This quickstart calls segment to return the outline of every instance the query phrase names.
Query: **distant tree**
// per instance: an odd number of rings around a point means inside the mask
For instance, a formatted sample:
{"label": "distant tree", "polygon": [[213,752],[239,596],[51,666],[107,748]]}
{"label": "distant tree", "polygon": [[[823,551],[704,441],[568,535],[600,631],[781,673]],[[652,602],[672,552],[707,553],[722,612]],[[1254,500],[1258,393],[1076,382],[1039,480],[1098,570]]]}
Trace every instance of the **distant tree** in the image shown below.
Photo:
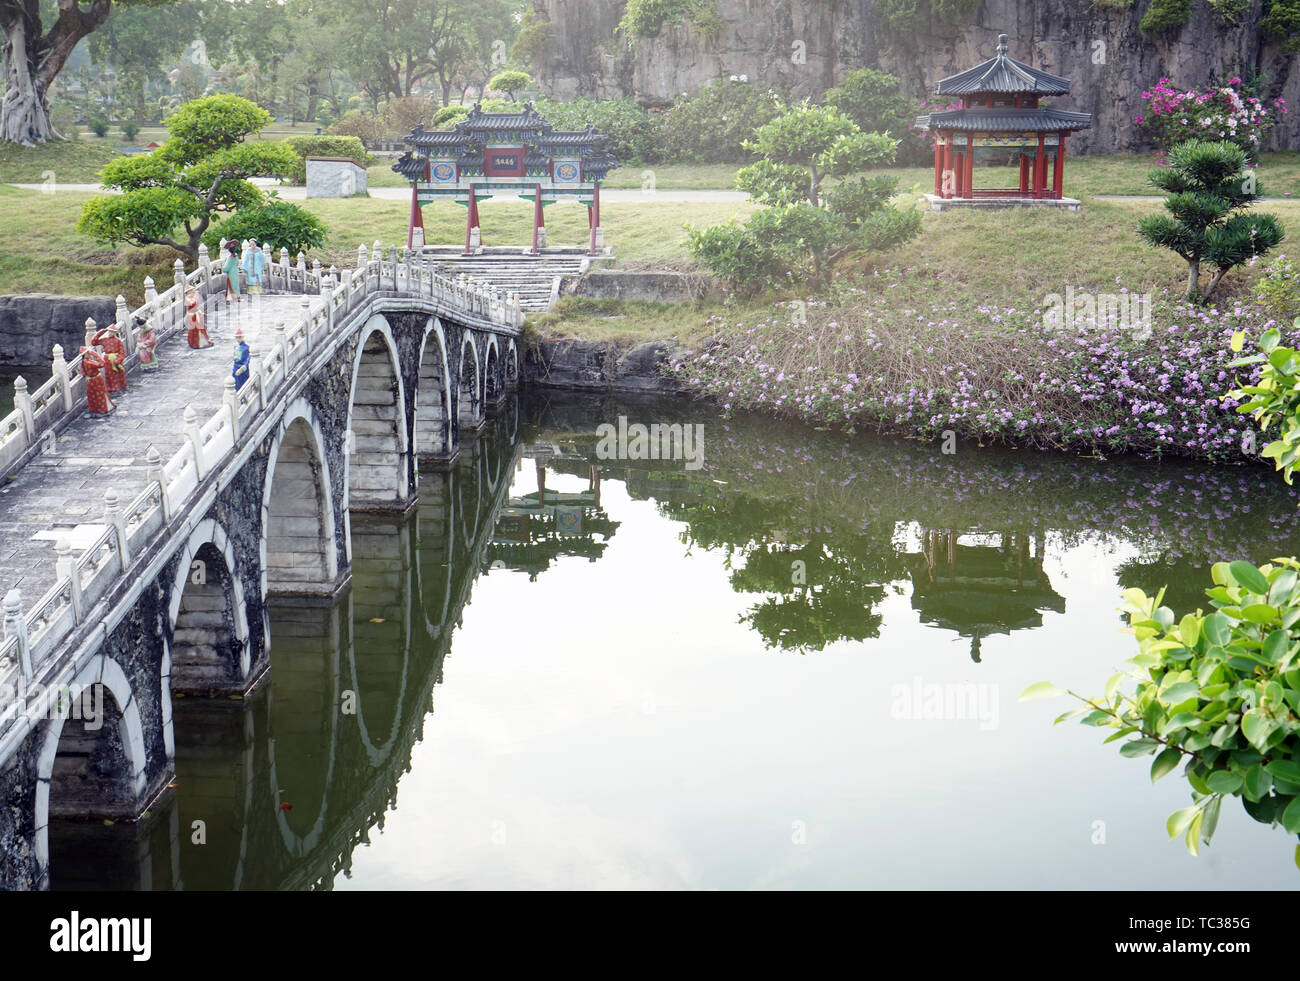
{"label": "distant tree", "polygon": [[49,96],[51,86],[78,42],[104,24],[113,8],[131,5],[160,6],[168,0],[58,0],[57,16],[47,30],[46,21],[50,6],[40,0],[0,0],[0,31],[3,35],[3,59],[6,69],[3,103],[0,107],[0,140],[30,146],[60,137],[49,119]]}
{"label": "distant tree", "polygon": [[[1174,146],[1169,153],[1169,166],[1150,171],[1148,180],[1169,195],[1163,203],[1168,213],[1144,216],[1137,225],[1140,236],[1153,246],[1169,249],[1184,259],[1188,264],[1187,300],[1206,303],[1226,273],[1268,252],[1283,240],[1284,228],[1273,214],[1249,212],[1250,204],[1261,195],[1253,170],[1247,173],[1245,151],[1230,142],[1205,142],[1192,140]],[[1202,292],[1200,284],[1202,262],[1212,264],[1216,269]]]}
{"label": "distant tree", "polygon": [[107,244],[128,243],[139,246],[158,244],[170,246],[197,261],[199,243],[211,223],[225,213],[262,204],[263,193],[247,180],[256,176],[289,176],[299,160],[292,149],[281,143],[243,141],[272,121],[268,112],[236,95],[214,95],[187,104],[165,121],[170,138],[155,152],[116,159],[104,167],[99,176],[105,187],[117,189],[123,193],[98,196],[84,204],[77,231]]}
{"label": "distant tree", "polygon": [[526,72],[514,70],[507,70],[498,73],[488,81],[487,86],[489,90],[500,92],[506,92],[511,102],[517,101],[516,93],[525,89],[531,84],[532,79]]}

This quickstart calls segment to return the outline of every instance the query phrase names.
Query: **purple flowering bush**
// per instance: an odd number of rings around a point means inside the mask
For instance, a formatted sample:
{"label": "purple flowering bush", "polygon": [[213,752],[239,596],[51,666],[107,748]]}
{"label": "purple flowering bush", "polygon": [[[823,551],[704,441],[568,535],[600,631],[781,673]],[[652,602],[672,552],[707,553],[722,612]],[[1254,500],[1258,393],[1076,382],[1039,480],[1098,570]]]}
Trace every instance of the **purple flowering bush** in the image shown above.
{"label": "purple flowering bush", "polygon": [[1288,337],[1297,331],[1272,320],[1249,300],[1226,300],[1223,306],[1197,307],[1163,293],[1151,298],[1149,324],[1135,329],[1109,314],[1065,318],[1049,316],[1046,297],[1038,310],[934,300],[915,270],[878,270],[871,290],[845,285],[821,299],[774,304],[770,316],[754,324],[713,317],[708,325],[710,340],[676,359],[669,368],[684,383],[727,409],[765,410],[823,426],[874,428],[933,440],[948,430],[984,441],[1085,452],[1130,452],[1189,457],[1215,462],[1238,461],[1254,442],[1228,391],[1258,379],[1259,368],[1230,369],[1232,337],[1238,330],[1255,339],[1273,327]]}

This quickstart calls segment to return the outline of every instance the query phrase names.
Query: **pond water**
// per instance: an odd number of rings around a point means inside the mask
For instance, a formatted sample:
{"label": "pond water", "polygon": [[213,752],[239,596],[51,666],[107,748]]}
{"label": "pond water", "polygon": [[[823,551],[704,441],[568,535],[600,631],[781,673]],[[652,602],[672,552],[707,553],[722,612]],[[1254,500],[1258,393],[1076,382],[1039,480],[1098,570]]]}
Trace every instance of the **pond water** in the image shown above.
{"label": "pond water", "polygon": [[[352,587],[336,607],[275,606],[270,613],[271,671],[246,700],[178,700],[176,789],[139,824],[56,823],[50,840],[54,887],[131,888],[1287,888],[1299,883],[1289,835],[1252,821],[1236,801],[1226,801],[1215,842],[1194,859],[1163,830],[1166,815],[1191,801],[1177,774],[1151,785],[1148,760],[1122,759],[1099,730],[1052,722],[1067,701],[1016,702],[1019,692],[1040,679],[1094,695],[1135,647],[1116,609],[1122,587],[1169,585],[1166,602],[1180,613],[1202,604],[1212,561],[1267,558],[1300,551],[1296,496],[1267,470],[1069,457],[852,437],[756,418],[721,418],[702,406],[549,396],[513,405],[448,475],[422,474],[420,506],[403,521],[354,517]],[[702,425],[703,464],[607,458],[596,427],[618,420]]]}

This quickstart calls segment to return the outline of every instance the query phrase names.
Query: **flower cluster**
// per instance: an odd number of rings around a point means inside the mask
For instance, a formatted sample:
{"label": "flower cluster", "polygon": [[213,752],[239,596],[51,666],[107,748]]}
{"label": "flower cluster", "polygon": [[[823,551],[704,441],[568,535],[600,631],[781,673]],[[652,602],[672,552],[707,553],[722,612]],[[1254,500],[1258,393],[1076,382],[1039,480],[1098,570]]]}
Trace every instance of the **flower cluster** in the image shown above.
{"label": "flower cluster", "polygon": [[1287,111],[1285,100],[1279,97],[1269,107],[1262,99],[1242,93],[1242,79],[1234,77],[1224,85],[1205,89],[1180,90],[1173,87],[1168,78],[1163,77],[1149,90],[1141,93],[1148,107],[1145,114],[1135,117],[1135,123],[1146,128],[1165,152],[1179,142],[1190,139],[1228,140],[1243,148],[1249,159],[1254,160],[1264,136]]}
{"label": "flower cluster", "polygon": [[820,425],[865,426],[935,439],[946,430],[987,441],[1089,452],[1136,452],[1220,461],[1238,461],[1256,445],[1250,421],[1233,411],[1236,404],[1223,396],[1239,383],[1252,383],[1256,377],[1225,367],[1236,357],[1229,344],[1239,329],[1251,337],[1279,324],[1265,316],[1254,302],[1232,300],[1224,309],[1197,307],[1162,294],[1153,301],[1150,328],[1134,329],[1105,311],[1059,325],[1043,311],[982,304],[899,302],[897,298],[926,295],[925,287],[913,270],[884,270],[880,289],[845,288],[837,299],[777,306],[776,315],[750,325],[713,318],[711,344],[682,358],[671,367],[679,378],[726,409],[770,410]]}

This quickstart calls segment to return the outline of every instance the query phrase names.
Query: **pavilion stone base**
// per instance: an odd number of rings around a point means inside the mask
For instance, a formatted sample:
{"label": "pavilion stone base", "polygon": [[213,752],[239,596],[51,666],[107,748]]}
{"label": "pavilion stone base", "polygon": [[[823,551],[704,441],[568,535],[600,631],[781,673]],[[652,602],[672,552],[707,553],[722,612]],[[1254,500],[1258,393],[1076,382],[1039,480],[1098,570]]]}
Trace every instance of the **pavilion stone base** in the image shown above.
{"label": "pavilion stone base", "polygon": [[927,192],[922,198],[926,203],[926,210],[939,211],[962,208],[969,209],[1002,209],[1016,207],[1035,207],[1060,208],[1072,211],[1080,210],[1082,202],[1078,199],[1065,197],[1057,198],[990,197],[962,198],[946,198]]}

